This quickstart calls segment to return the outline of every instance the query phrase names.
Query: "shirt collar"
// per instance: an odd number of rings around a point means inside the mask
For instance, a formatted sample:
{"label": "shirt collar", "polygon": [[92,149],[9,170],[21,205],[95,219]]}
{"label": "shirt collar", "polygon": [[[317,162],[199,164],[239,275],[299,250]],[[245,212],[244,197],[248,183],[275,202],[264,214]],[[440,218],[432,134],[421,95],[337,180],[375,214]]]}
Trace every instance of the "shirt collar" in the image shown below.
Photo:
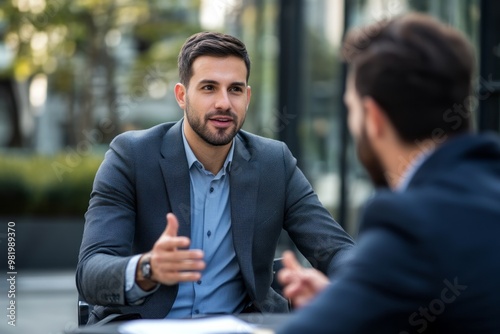
{"label": "shirt collar", "polygon": [[[183,123],[181,125],[182,131],[182,135],[185,152],[189,168],[190,169],[195,163],[200,167],[204,169],[205,169],[202,163],[198,160],[190,147],[189,143],[188,143],[185,135]],[[232,141],[231,147],[229,151],[225,161],[223,165],[223,173],[224,175],[227,170],[229,172],[231,167],[231,163],[233,158],[234,150],[234,138]]]}
{"label": "shirt collar", "polygon": [[395,191],[402,192],[406,190],[410,182],[418,170],[428,158],[435,150],[428,150],[419,154],[409,165],[409,166],[403,174],[398,185],[397,185]]}

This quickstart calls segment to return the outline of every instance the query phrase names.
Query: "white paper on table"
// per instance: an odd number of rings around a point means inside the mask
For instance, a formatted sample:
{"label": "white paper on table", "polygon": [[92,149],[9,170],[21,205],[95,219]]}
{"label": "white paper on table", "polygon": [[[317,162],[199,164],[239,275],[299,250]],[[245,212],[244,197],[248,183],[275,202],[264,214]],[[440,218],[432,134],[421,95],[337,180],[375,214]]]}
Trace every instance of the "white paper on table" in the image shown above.
{"label": "white paper on table", "polygon": [[216,316],[203,318],[187,319],[172,319],[150,320],[132,320],[120,326],[118,331],[122,334],[182,334],[186,333],[193,334],[212,334],[235,333],[252,333],[255,327],[247,323],[242,320],[230,315],[223,316]]}

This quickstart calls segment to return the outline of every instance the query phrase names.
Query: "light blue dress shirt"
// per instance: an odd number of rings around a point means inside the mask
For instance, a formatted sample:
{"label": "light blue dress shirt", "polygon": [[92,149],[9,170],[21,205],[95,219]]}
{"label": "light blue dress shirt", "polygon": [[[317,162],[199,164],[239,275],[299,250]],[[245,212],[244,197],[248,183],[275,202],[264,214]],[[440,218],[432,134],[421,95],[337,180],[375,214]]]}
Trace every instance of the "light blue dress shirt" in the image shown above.
{"label": "light blue dress shirt", "polygon": [[419,154],[412,162],[407,169],[403,174],[398,184],[395,189],[395,191],[400,192],[404,192],[407,188],[414,175],[423,164],[434,151],[434,149],[430,149],[432,150],[425,151]]}
{"label": "light blue dress shirt", "polygon": [[[183,142],[188,163],[190,176],[191,222],[191,249],[200,249],[204,251],[206,267],[202,274],[202,278],[197,282],[184,282],[179,284],[179,290],[171,310],[166,318],[189,318],[205,314],[224,313],[239,313],[245,308],[246,292],[234,248],[231,229],[231,220],[229,173],[234,150],[234,141],[222,168],[215,176],[210,172],[197,160],[186,139],[183,131]],[[126,277],[126,295],[127,301],[133,304],[141,303],[142,299],[157,290],[145,292],[135,284],[135,271],[140,255],[136,255],[128,263]]]}

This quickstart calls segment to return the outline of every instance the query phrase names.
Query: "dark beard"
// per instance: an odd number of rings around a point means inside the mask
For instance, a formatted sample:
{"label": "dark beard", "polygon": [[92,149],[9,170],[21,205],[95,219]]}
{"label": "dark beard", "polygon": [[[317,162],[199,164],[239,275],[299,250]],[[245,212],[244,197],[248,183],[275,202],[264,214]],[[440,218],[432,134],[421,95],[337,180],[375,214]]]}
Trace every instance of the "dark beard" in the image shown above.
{"label": "dark beard", "polygon": [[[238,127],[238,116],[233,112],[229,110],[225,111],[217,111],[208,113],[204,118],[204,123],[191,115],[189,103],[186,103],[186,117],[188,122],[195,133],[207,143],[214,146],[223,146],[229,144],[235,136],[240,129],[244,122]],[[218,129],[216,133],[211,133],[206,124],[211,117],[218,116],[226,116],[231,115],[234,124],[234,128],[222,129]]]}
{"label": "dark beard", "polygon": [[384,169],[380,160],[377,156],[367,136],[366,127],[363,126],[360,137],[356,144],[357,154],[360,161],[369,175],[375,187],[389,188],[388,182],[386,178]]}

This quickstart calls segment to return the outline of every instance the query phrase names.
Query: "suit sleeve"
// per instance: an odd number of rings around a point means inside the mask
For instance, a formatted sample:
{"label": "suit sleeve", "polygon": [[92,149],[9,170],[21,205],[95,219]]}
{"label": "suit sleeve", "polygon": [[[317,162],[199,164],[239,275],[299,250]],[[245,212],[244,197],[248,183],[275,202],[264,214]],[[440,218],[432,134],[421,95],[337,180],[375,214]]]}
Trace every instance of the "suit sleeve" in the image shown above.
{"label": "suit sleeve", "polygon": [[308,181],[296,164],[296,160],[284,143],[283,150],[286,179],[285,229],[299,250],[313,266],[328,275],[332,275],[349,257],[354,241],[331,216],[329,212],[323,207]]}
{"label": "suit sleeve", "polygon": [[435,258],[422,243],[422,237],[416,232],[415,223],[409,214],[405,214],[395,206],[373,204],[368,208],[355,252],[352,258],[330,286],[313,300],[311,304],[298,311],[277,333],[344,333],[395,333],[422,332],[431,325],[426,317],[425,308],[433,298],[439,297],[444,283],[431,277],[439,277]]}
{"label": "suit sleeve", "polygon": [[120,135],[112,142],[103,162],[98,171],[95,178],[88,210],[85,216],[86,221],[80,251],[76,275],[77,288],[81,296],[89,303],[103,305],[122,305],[126,304],[125,293],[125,271],[132,254],[132,244],[134,239],[135,225],[135,199],[133,149],[131,142],[126,135]]}

